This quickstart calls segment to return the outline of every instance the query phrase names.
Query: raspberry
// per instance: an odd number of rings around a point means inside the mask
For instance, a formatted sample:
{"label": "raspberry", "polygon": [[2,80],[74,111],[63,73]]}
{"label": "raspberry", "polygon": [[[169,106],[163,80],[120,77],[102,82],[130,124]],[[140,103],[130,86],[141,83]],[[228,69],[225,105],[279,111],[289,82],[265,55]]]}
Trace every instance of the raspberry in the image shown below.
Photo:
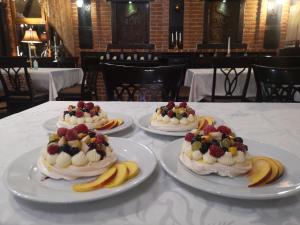
{"label": "raspberry", "polygon": [[218,131],[224,134],[229,135],[232,133],[230,128],[229,128],[225,126],[222,125],[218,127],[217,130]]}
{"label": "raspberry", "polygon": [[214,144],[212,144],[209,149],[209,152],[211,156],[218,158],[224,155],[225,152],[224,151],[222,148]]}
{"label": "raspberry", "polygon": [[89,111],[91,117],[92,117],[98,114],[95,110],[94,107],[91,111],[90,109],[90,113]]}
{"label": "raspberry", "polygon": [[218,130],[212,125],[207,125],[203,130],[204,134],[207,135],[212,132],[216,132]]}
{"label": "raspberry", "polygon": [[80,110],[77,110],[75,115],[77,115],[75,116],[79,118],[83,117],[84,113]]}
{"label": "raspberry", "polygon": [[74,129],[70,129],[69,131],[68,129],[65,136],[67,141],[77,140],[78,138],[78,134],[76,130]]}
{"label": "raspberry", "polygon": [[179,107],[186,108],[187,107],[187,103],[185,102],[181,102],[179,105]]}
{"label": "raspberry", "polygon": [[169,101],[167,105],[167,107],[169,110],[173,108],[174,106],[175,108],[175,103],[173,101]]}
{"label": "raspberry", "polygon": [[85,103],[85,109],[86,107],[89,111],[90,110],[94,108],[94,104],[91,102],[87,102],[89,103]]}
{"label": "raspberry", "polygon": [[55,154],[59,152],[59,146],[55,144],[50,144],[47,148],[47,152],[51,155]]}
{"label": "raspberry", "polygon": [[187,133],[185,136],[185,140],[189,142],[191,142],[193,140],[194,136],[194,134],[192,133]]}
{"label": "raspberry", "polygon": [[169,116],[167,117],[173,118],[174,113],[171,109],[170,111],[168,111],[167,115]]}
{"label": "raspberry", "polygon": [[85,103],[82,101],[80,101],[77,103],[77,107],[81,109],[84,107]]}
{"label": "raspberry", "polygon": [[57,135],[60,137],[65,136],[68,130],[67,128],[62,128],[64,127],[60,128],[57,130]]}
{"label": "raspberry", "polygon": [[234,145],[236,146],[238,150],[244,152],[248,151],[248,146],[238,142],[237,141]]}
{"label": "raspberry", "polygon": [[105,142],[105,138],[104,135],[100,134],[97,134],[96,137],[95,143],[97,144],[101,144]]}
{"label": "raspberry", "polygon": [[72,129],[74,129],[78,132],[76,133],[88,133],[89,131],[88,127],[84,124],[80,124],[76,126]]}

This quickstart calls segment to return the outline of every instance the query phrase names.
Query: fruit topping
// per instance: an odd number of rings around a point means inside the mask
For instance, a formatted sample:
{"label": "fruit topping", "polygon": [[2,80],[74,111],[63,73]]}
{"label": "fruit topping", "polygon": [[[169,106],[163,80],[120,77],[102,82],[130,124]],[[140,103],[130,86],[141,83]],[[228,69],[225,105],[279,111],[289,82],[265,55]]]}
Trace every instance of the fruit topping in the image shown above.
{"label": "fruit topping", "polygon": [[72,129],[74,129],[78,132],[76,133],[86,133],[86,135],[89,131],[88,127],[84,124],[80,124],[76,126]]}
{"label": "fruit topping", "polygon": [[85,103],[85,108],[89,110],[93,109],[94,108],[94,104],[91,102],[87,102],[89,103]]}
{"label": "fruit topping", "polygon": [[75,116],[79,118],[83,117],[84,115],[83,111],[79,110],[76,110],[76,112]]}
{"label": "fruit topping", "polygon": [[167,114],[169,116],[167,117],[173,118],[175,114],[172,110],[169,110]]}
{"label": "fruit topping", "polygon": [[95,141],[96,144],[103,144],[105,141],[105,136],[101,134],[98,134],[94,137],[96,138]]}
{"label": "fruit topping", "polygon": [[63,128],[58,128],[57,133],[58,136],[60,137],[65,136],[68,130],[69,129],[65,128],[61,127]]}
{"label": "fruit topping", "polygon": [[210,144],[209,151],[210,155],[214,157],[218,158],[224,155],[225,152],[224,151],[222,148],[214,144],[212,144],[211,146]]}
{"label": "fruit topping", "polygon": [[203,130],[204,134],[207,135],[212,132],[216,132],[218,130],[212,125],[207,125]]}
{"label": "fruit topping", "polygon": [[70,141],[78,139],[78,134],[75,129],[71,129],[67,130],[67,131],[65,136],[67,141]]}
{"label": "fruit topping", "polygon": [[194,134],[192,133],[187,133],[185,136],[185,140],[189,142],[191,142],[194,137]]}
{"label": "fruit topping", "polygon": [[211,144],[208,142],[203,142],[200,150],[201,153],[204,154],[208,151]]}
{"label": "fruit topping", "polygon": [[175,103],[173,101],[169,101],[166,107],[170,110],[174,108],[175,107]]}
{"label": "fruit topping", "polygon": [[56,144],[50,144],[49,146],[48,144],[47,151],[50,155],[55,155],[53,154],[59,153],[59,146]]}
{"label": "fruit topping", "polygon": [[234,140],[236,142],[243,143],[243,139],[240,137],[235,137]]}
{"label": "fruit topping", "polygon": [[77,104],[77,107],[81,109],[84,108],[85,104],[83,101],[79,101]]}
{"label": "fruit topping", "polygon": [[54,133],[50,135],[49,138],[49,143],[53,142],[57,142],[59,140],[59,136],[56,134]]}
{"label": "fruit topping", "polygon": [[229,146],[228,150],[232,155],[233,156],[237,155],[237,148],[234,146],[230,147]]}
{"label": "fruit topping", "polygon": [[222,125],[218,127],[217,130],[218,131],[224,134],[229,135],[232,133],[230,128],[229,128],[226,126]]}
{"label": "fruit topping", "polygon": [[192,143],[192,151],[195,151],[200,150],[201,146],[202,145],[200,141],[196,141]]}
{"label": "fruit topping", "polygon": [[181,102],[179,105],[179,107],[186,108],[187,107],[187,103],[185,102]]}

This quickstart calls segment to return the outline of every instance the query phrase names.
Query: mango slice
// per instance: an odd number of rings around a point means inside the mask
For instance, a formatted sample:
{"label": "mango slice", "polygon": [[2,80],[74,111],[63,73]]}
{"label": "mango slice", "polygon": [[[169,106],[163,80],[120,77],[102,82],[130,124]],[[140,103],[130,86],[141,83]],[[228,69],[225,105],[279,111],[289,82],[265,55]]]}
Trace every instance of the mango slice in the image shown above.
{"label": "mango slice", "polygon": [[105,187],[110,188],[119,186],[125,182],[127,178],[128,174],[127,167],[125,164],[121,163],[120,163],[116,165],[117,171],[117,172],[114,178],[109,182],[105,185]]}
{"label": "mango slice", "polygon": [[122,163],[125,164],[127,167],[128,171],[127,180],[128,180],[138,175],[140,170],[139,169],[138,165],[136,165],[138,164],[132,161],[126,161]]}
{"label": "mango slice", "polygon": [[253,161],[253,165],[252,169],[248,175],[249,183],[248,182],[248,187],[251,187],[256,186],[260,184],[265,181],[269,177],[272,172],[270,164],[265,160],[263,159],[256,159],[254,160]]}

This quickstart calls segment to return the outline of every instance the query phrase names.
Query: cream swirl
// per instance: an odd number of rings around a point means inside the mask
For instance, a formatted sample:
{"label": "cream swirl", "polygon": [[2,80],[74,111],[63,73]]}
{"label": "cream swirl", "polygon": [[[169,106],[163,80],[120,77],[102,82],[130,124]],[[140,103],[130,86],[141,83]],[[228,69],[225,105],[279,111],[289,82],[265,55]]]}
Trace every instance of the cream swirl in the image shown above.
{"label": "cream swirl", "polygon": [[203,156],[201,152],[198,150],[197,151],[193,151],[192,155],[192,159],[196,161],[197,161],[203,158],[201,157]]}
{"label": "cream swirl", "polygon": [[95,162],[99,161],[101,157],[94,148],[93,150],[88,151],[86,155],[88,160],[91,162]]}
{"label": "cream swirl", "polygon": [[77,166],[85,166],[88,162],[88,160],[86,156],[83,151],[80,151],[80,152],[73,156],[71,160],[72,161],[72,165]]}
{"label": "cream swirl", "polygon": [[203,155],[203,160],[205,163],[212,164],[216,162],[217,160],[218,159],[210,155],[209,151],[207,152]]}
{"label": "cream swirl", "polygon": [[71,156],[68,154],[64,152],[61,152],[57,157],[56,161],[56,165],[61,168],[65,168],[69,166],[70,164],[71,166]]}
{"label": "cream swirl", "polygon": [[245,154],[242,152],[241,151],[237,151],[237,155],[234,157],[234,161],[237,163],[241,163],[245,161]]}
{"label": "cream swirl", "polygon": [[231,153],[229,152],[225,152],[225,154],[219,158],[218,159],[217,161],[222,164],[225,165],[230,166],[234,164],[235,162],[233,158]]}
{"label": "cream swirl", "polygon": [[46,159],[49,163],[51,165],[55,165],[58,154],[52,154],[46,153]]}

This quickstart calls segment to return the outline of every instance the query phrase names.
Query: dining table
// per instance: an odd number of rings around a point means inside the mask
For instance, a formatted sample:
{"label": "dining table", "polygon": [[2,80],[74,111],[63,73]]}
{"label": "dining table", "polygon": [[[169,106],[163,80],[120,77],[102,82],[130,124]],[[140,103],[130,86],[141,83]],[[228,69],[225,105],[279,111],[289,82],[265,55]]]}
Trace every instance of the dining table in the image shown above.
{"label": "dining table", "polygon": [[[190,87],[189,97],[188,101],[193,102],[201,101],[205,96],[210,96],[212,93],[212,87],[214,68],[202,68],[200,69],[187,69],[184,82],[184,86]],[[224,85],[225,77],[219,70],[217,70],[216,89],[216,95],[225,95]],[[246,97],[256,97],[256,85],[254,77],[253,70],[252,70],[250,78],[249,85],[247,90]],[[237,82],[235,94],[241,95],[242,93],[244,83],[247,73],[247,69],[241,73],[241,74]],[[232,73],[229,77],[231,81],[235,78]],[[241,69],[237,67],[237,71],[238,73]]]}
{"label": "dining table", "polygon": [[[39,203],[23,199],[13,195],[7,189],[3,178],[0,182],[0,224],[7,225],[59,225],[81,224],[90,225],[112,225],[157,224],[166,225],[170,224],[209,225],[269,225],[273,224],[282,225],[300,225],[300,194],[278,199],[258,200],[252,200],[224,197],[206,192],[186,185],[171,177],[161,166],[161,153],[168,144],[181,137],[166,136],[150,133],[139,128],[136,123],[137,119],[147,114],[152,114],[156,108],[166,103],[158,102],[117,102],[94,102],[107,112],[120,112],[133,118],[135,122],[131,127],[109,136],[124,138],[145,145],[153,151],[159,163],[152,175],[139,185],[127,191],[109,198],[82,203],[59,204]],[[197,114],[207,115],[220,118],[240,136],[255,141],[275,146],[282,149],[282,154],[291,153],[296,157],[300,157],[300,104],[280,103],[200,103],[192,102],[188,105],[196,110]],[[45,127],[45,123],[58,116],[71,104],[76,104],[76,102],[56,101],[51,101],[7,117],[0,120],[0,175],[2,179],[5,170],[16,158],[34,149],[39,148],[47,143],[49,132]],[[236,191],[233,187],[232,192]]]}
{"label": "dining table", "polygon": [[48,90],[49,92],[49,101],[55,101],[55,100],[58,96],[58,92],[62,89],[68,87],[70,87],[76,84],[81,84],[83,76],[83,70],[80,68],[40,68],[36,69],[32,68],[29,68],[28,71],[31,77],[32,83],[33,83],[33,87],[37,90],[42,91]]}

